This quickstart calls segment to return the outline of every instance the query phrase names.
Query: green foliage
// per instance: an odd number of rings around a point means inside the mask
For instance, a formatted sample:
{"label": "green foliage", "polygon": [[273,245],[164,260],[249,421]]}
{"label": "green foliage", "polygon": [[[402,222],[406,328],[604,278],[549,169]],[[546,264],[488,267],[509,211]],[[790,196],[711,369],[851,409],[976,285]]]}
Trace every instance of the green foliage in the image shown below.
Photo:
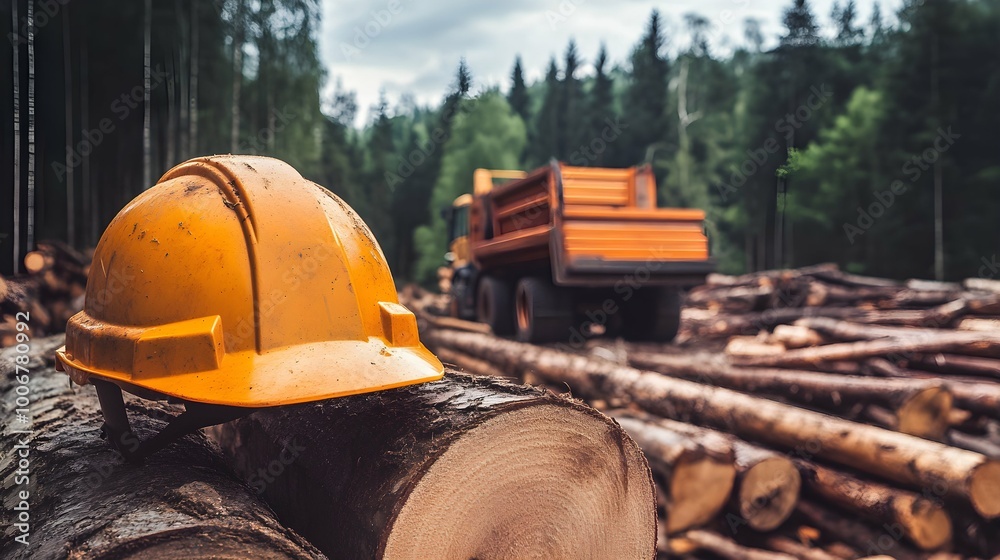
{"label": "green foliage", "polygon": [[520,155],[526,143],[526,136],[524,123],[498,91],[491,90],[474,99],[464,100],[462,110],[456,117],[451,138],[445,143],[440,173],[434,187],[430,205],[430,222],[417,228],[414,239],[419,257],[415,272],[415,280],[428,284],[434,280],[437,268],[443,264],[443,256],[447,249],[445,223],[439,212],[443,208],[449,207],[455,198],[472,190],[472,178],[475,168],[513,169],[518,167]]}

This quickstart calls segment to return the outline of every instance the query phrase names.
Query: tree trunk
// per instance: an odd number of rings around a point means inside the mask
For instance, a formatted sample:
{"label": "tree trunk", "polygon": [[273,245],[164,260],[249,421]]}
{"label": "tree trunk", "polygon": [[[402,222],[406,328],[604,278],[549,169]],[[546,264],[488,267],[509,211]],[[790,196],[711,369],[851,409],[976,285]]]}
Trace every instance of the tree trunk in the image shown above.
{"label": "tree trunk", "polygon": [[990,518],[1000,516],[1000,463],[979,454],[954,448],[934,442],[735,392],[578,356],[474,333],[438,330],[425,333],[428,339],[492,361],[506,368],[529,368],[536,374],[552,382],[569,384],[576,393],[625,395],[647,411],[680,420],[691,420],[741,436],[824,458],[908,485],[941,488],[946,494],[968,500],[981,515]]}
{"label": "tree trunk", "polygon": [[951,409],[951,396],[940,382],[904,380],[893,381],[862,376],[850,376],[794,370],[734,367],[721,360],[690,359],[686,357],[639,353],[629,354],[629,364],[672,376],[724,387],[748,393],[775,395],[790,401],[841,412],[849,406],[863,404],[880,404],[891,409],[897,416],[896,429],[901,432],[933,439],[941,439],[948,426],[948,414]]}
{"label": "tree trunk", "polygon": [[20,32],[18,13],[18,1],[11,1],[12,30],[10,35],[15,38],[11,42],[13,54],[12,59],[13,134],[13,205],[12,209],[13,217],[13,257],[12,270],[16,274],[21,270],[21,243],[20,239],[21,227],[21,140],[21,131],[20,124],[21,120],[20,57],[19,46],[21,37]]}
{"label": "tree trunk", "polygon": [[237,7],[234,19],[233,51],[232,60],[232,85],[231,110],[230,149],[230,153],[239,153],[240,108],[243,65],[243,44],[245,29],[245,0],[237,0]]}
{"label": "tree trunk", "polygon": [[[4,417],[15,419],[16,398],[30,388],[29,423],[11,422],[1,438],[10,458],[22,450],[28,454],[25,467],[16,460],[5,461],[1,470],[11,510],[0,557],[7,558],[138,558],[265,558],[269,560],[323,558],[322,554],[276,520],[273,513],[243,484],[229,474],[217,449],[201,435],[186,437],[138,466],[123,465],[115,452],[98,436],[102,415],[93,387],[71,388],[66,375],[51,368],[55,348],[62,344],[62,337],[31,340],[33,358],[27,366],[28,383],[23,385],[13,373],[16,348],[7,348],[0,356],[0,386]],[[142,436],[161,428],[170,407],[129,398],[128,403],[133,428]],[[27,492],[29,531],[23,534],[16,524],[21,491]],[[20,484],[16,468],[26,470],[27,482]],[[27,546],[13,539],[26,534]]]}
{"label": "tree trunk", "polygon": [[198,0],[191,0],[191,46],[189,106],[190,118],[188,133],[188,145],[190,152],[189,156],[198,155],[198,84],[199,62],[199,26],[200,14],[198,8]]}
{"label": "tree trunk", "polygon": [[142,190],[148,189],[153,185],[152,181],[151,124],[151,46],[152,20],[152,0],[146,0],[144,8],[144,45],[143,68],[144,75],[143,80],[143,118],[142,141],[143,165],[143,179]]}
{"label": "tree trunk", "polygon": [[73,67],[71,54],[70,11],[70,5],[65,5],[61,17],[63,21],[63,62],[64,66],[65,128],[65,140],[66,144],[65,159],[66,169],[65,173],[66,201],[67,205],[66,214],[67,241],[72,246],[76,246],[76,196],[74,186],[74,175],[75,167],[72,161],[73,145],[73,102],[72,71]]}
{"label": "tree trunk", "polygon": [[832,503],[879,524],[900,527],[907,538],[921,550],[936,550],[951,542],[952,526],[947,514],[941,506],[912,492],[897,489],[874,482],[868,481],[803,460],[796,460],[806,490],[823,499],[825,503]]}
{"label": "tree trunk", "polygon": [[578,402],[525,386],[450,372],[440,381],[351,397],[261,410],[248,417],[211,430],[238,473],[260,491],[282,519],[332,558],[426,558],[429,554],[440,559],[557,557],[564,558],[653,558],[656,534],[655,497],[649,468],[637,445],[610,419]]}
{"label": "tree trunk", "polygon": [[638,444],[645,454],[654,472],[654,478],[663,492],[666,501],[663,505],[666,512],[665,531],[670,534],[706,524],[717,516],[728,500],[736,473],[733,463],[733,454],[731,450],[704,446],[683,434],[663,426],[625,415],[617,415],[613,417]]}

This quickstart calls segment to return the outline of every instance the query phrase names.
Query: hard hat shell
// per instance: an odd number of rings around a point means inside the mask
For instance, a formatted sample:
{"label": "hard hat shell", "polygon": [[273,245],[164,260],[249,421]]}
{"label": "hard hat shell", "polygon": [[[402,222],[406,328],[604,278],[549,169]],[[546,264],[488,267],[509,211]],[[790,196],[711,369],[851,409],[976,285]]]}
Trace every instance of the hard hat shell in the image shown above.
{"label": "hard hat shell", "polygon": [[88,278],[85,309],[68,320],[65,348],[57,353],[60,363],[78,383],[91,376],[110,381],[136,394],[166,395],[202,403],[254,407],[297,403],[385,389],[441,378],[443,364],[419,342],[415,316],[398,302],[393,280],[381,249],[360,217],[335,194],[303,178],[286,163],[267,157],[225,155],[193,159],[173,168],[153,187],[136,197],[111,221],[96,249]]}

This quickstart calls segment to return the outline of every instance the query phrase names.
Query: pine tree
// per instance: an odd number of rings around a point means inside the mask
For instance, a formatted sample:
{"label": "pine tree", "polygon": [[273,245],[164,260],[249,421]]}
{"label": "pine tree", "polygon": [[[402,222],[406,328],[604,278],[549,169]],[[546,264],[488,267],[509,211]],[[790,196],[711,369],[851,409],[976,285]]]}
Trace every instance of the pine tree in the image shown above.
{"label": "pine tree", "polygon": [[587,164],[597,166],[604,166],[611,157],[610,153],[614,148],[614,144],[604,142],[602,134],[609,120],[615,120],[614,105],[613,80],[606,68],[608,62],[606,49],[603,42],[594,64],[595,75],[589,101],[589,128],[587,138],[592,139],[602,138],[603,150],[592,149],[588,152],[594,157],[587,155],[585,159]]}
{"label": "pine tree", "polygon": [[417,227],[432,220],[433,216],[430,210],[430,203],[434,186],[441,172],[443,148],[451,136],[454,123],[472,86],[472,76],[464,57],[459,64],[451,91],[446,95],[439,111],[429,121],[423,134],[413,134],[389,179],[396,185],[392,194],[392,214],[396,237],[396,260],[391,263],[394,274],[404,278],[412,278],[416,258],[414,240],[414,233]]}
{"label": "pine tree", "polygon": [[806,0],[794,0],[794,4],[784,12],[783,22],[786,28],[786,33],[781,39],[781,45],[794,47],[811,46],[818,44],[817,25],[811,10]]}
{"label": "pine tree", "polygon": [[665,43],[660,15],[655,9],[651,15],[643,37],[631,54],[632,79],[625,94],[626,105],[629,109],[627,141],[623,155],[624,161],[619,160],[618,164],[631,165],[641,162],[649,149],[666,141],[669,136],[667,115],[667,92],[669,65],[662,52]]}
{"label": "pine tree", "polygon": [[367,182],[368,205],[371,213],[363,217],[380,243],[384,252],[389,256],[391,263],[393,252],[393,233],[392,220],[387,210],[390,206],[394,185],[390,183],[388,174],[393,168],[395,153],[391,121],[388,115],[388,104],[383,90],[376,108],[376,116],[372,127],[369,145],[369,170]]}
{"label": "pine tree", "polygon": [[750,47],[752,52],[758,53],[761,52],[764,39],[761,29],[761,21],[755,18],[746,18],[744,21],[744,39]]}
{"label": "pine tree", "polygon": [[831,14],[831,18],[837,31],[837,35],[835,41],[838,46],[851,46],[857,44],[863,39],[864,33],[863,29],[855,25],[855,20],[857,16],[856,4],[854,0],[847,0],[846,4],[842,7],[835,1]]}
{"label": "pine tree", "polygon": [[553,57],[549,63],[544,82],[544,95],[541,107],[535,118],[535,126],[536,134],[529,156],[529,160],[532,166],[543,164],[550,159],[559,155],[560,132],[558,126],[558,113],[561,94],[561,82],[556,61]]}
{"label": "pine tree", "polygon": [[881,45],[885,39],[885,33],[886,31],[881,12],[880,4],[876,2],[873,7],[869,25],[869,30],[870,44],[874,46],[877,45]]}
{"label": "pine tree", "polygon": [[530,101],[523,75],[521,56],[516,56],[515,63],[511,78],[511,87],[507,99],[512,109],[527,123],[529,119],[530,107],[529,108]]}
{"label": "pine tree", "polygon": [[560,86],[560,94],[557,117],[557,125],[558,129],[557,156],[559,160],[565,160],[585,143],[585,124],[583,120],[585,102],[581,82],[576,76],[580,63],[577,53],[575,41],[570,40],[565,56],[563,77]]}

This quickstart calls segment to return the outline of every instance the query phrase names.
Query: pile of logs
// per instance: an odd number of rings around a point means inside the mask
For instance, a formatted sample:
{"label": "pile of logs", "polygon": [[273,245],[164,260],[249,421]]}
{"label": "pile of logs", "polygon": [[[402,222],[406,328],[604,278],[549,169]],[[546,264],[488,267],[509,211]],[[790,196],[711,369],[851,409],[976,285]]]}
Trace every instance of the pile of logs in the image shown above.
{"label": "pile of logs", "polygon": [[63,332],[68,319],[83,308],[84,294],[91,258],[60,241],[44,241],[37,244],[37,248],[24,256],[24,274],[5,278],[0,275],[0,347],[7,347],[14,343],[18,313],[28,313],[35,336]]}
{"label": "pile of logs", "polygon": [[799,269],[766,271],[737,276],[711,274],[704,285],[692,289],[688,295],[682,323],[681,341],[755,334],[761,330],[771,330],[777,325],[790,324],[803,317],[824,317],[868,324],[932,328],[947,327],[966,317],[975,319],[967,322],[967,328],[996,329],[1000,323],[993,322],[993,315],[1000,316],[1000,281],[982,278],[971,278],[959,283],[918,280],[898,281],[850,274],[840,271],[835,265],[824,264]]}
{"label": "pile of logs", "polygon": [[[854,559],[882,555],[900,559],[990,557],[1000,554],[1000,330],[1000,283],[974,279],[959,284],[913,281],[904,283],[850,275],[826,265],[797,270],[768,272],[736,277],[713,275],[708,285],[693,289],[684,322],[687,341],[663,346],[597,339],[578,345],[531,346],[491,336],[481,325],[433,316],[422,303],[439,310],[437,297],[410,290],[406,303],[422,317],[422,339],[444,360],[478,375],[507,374],[581,398],[614,418],[647,454],[658,490],[661,554],[675,557]],[[724,351],[706,337],[729,337]]]}

